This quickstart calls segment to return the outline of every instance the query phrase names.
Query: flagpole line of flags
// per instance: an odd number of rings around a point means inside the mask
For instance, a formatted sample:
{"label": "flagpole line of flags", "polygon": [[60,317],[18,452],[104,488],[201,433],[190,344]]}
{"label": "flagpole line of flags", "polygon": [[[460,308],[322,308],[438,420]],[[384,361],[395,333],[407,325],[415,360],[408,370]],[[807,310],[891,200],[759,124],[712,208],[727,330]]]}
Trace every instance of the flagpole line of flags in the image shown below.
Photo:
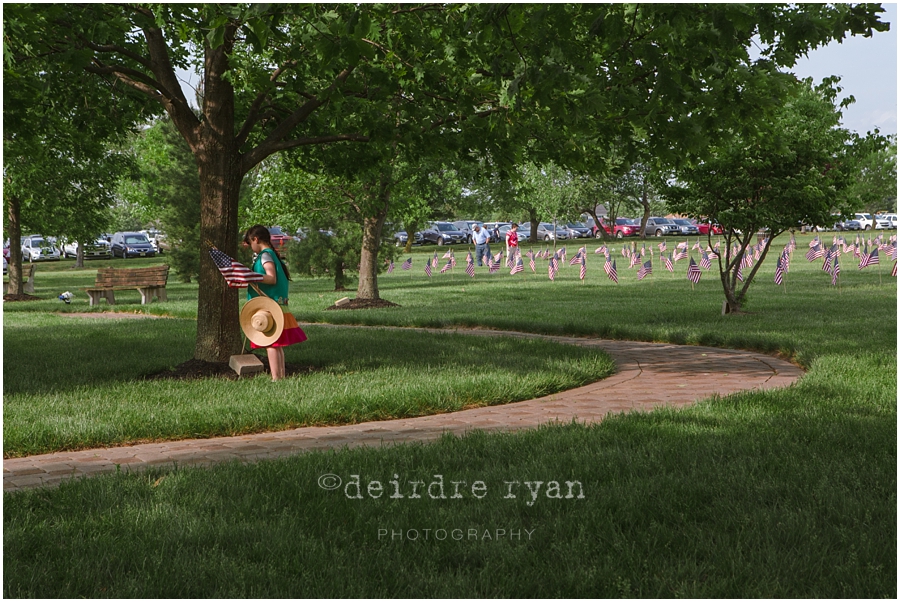
{"label": "flagpole line of flags", "polygon": [[[670,253],[666,241],[658,244],[660,263],[676,278],[676,264],[683,259],[689,260],[686,275],[693,289],[699,283],[704,270],[711,271],[713,258],[718,260],[721,269],[723,258],[727,263],[736,258],[733,278],[743,283],[745,270],[752,274],[766,258],[768,239],[763,239],[742,249],[738,243],[722,252],[720,239],[712,246],[708,243],[704,249],[699,239],[689,250],[689,241],[680,241]],[[842,266],[839,258],[842,254],[857,258],[859,271],[878,264],[879,284],[883,283],[880,253],[893,260],[890,276],[897,277],[897,235],[892,235],[887,239],[881,234],[873,238],[866,239],[857,235],[855,241],[850,243],[841,236],[834,237],[829,247],[817,235],[809,244],[809,249],[805,256],[809,262],[824,259],[821,269],[831,276],[831,284],[841,291],[840,276]],[[523,281],[527,281],[525,258],[533,274],[537,274],[537,261],[546,259],[548,279],[555,282],[561,266],[566,266],[567,248],[563,246],[556,250],[545,248],[535,252],[532,248],[523,254],[520,248],[509,255],[506,263],[511,275],[522,273]],[[638,250],[636,241],[623,245],[620,252],[628,262],[628,269],[636,269],[637,282],[643,280],[653,272],[653,248],[645,243]],[[787,293],[787,275],[797,244],[792,233],[789,243],[784,246],[775,261],[774,284]],[[448,262],[438,270],[440,261],[437,252],[425,261],[424,271],[427,278],[431,278],[436,270],[441,274],[449,272],[452,279],[456,261],[454,250],[448,250],[442,257]],[[611,245],[602,245],[593,252],[604,257],[603,269],[608,279],[615,284],[619,284],[619,274]],[[587,283],[587,245],[581,247],[568,262],[569,266],[579,265],[578,277],[583,285]],[[500,269],[503,250],[487,258],[488,275],[493,275]],[[470,248],[467,254],[465,272],[471,279],[476,276],[475,262]],[[412,279],[413,258],[409,257],[399,265],[402,270],[409,271]],[[393,260],[387,260],[387,273],[393,273],[395,265]],[[698,251],[699,261],[695,261],[693,251]]]}

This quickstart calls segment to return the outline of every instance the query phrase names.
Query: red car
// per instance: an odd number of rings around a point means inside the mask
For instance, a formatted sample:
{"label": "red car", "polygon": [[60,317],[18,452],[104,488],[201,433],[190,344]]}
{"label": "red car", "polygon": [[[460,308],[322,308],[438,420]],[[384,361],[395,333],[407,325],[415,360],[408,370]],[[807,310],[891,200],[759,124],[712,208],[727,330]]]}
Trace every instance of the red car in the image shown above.
{"label": "red car", "polygon": [[270,234],[271,242],[273,250],[280,256],[278,257],[286,258],[287,244],[291,237],[284,233],[280,227],[276,226],[272,226],[267,228]]}
{"label": "red car", "polygon": [[[628,218],[619,217],[615,219],[617,221],[613,232],[609,225],[601,217],[601,224],[607,235],[613,235],[617,238],[623,238],[629,236],[635,236],[639,234],[640,228],[640,221]],[[599,238],[598,229],[595,224],[592,228],[595,238]]]}
{"label": "red car", "polygon": [[723,229],[720,225],[716,223],[712,223],[707,220],[699,221],[692,218],[691,222],[697,226],[701,235],[708,235],[711,228],[714,235],[719,235],[723,234]]}

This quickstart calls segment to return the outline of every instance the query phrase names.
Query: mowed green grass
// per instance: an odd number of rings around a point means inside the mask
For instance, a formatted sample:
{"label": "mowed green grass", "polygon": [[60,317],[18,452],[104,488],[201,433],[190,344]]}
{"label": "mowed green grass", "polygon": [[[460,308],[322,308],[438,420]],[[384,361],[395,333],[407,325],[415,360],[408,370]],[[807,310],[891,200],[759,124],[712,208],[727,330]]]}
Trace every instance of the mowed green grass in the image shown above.
{"label": "mowed green grass", "polygon": [[[554,426],[524,433],[447,437],[434,444],[307,454],[271,462],[108,476],[4,496],[4,594],[8,596],[175,597],[198,596],[559,597],[896,597],[896,280],[888,276],[891,263],[861,271],[844,256],[840,292],[821,268],[802,259],[808,237],[800,237],[784,293],[771,282],[773,257],[753,288],[746,315],[720,316],[721,290],[709,272],[692,292],[679,261],[677,278],[659,270],[642,283],[619,260],[620,285],[601,279],[602,264],[590,255],[587,282],[581,285],[575,267],[563,267],[556,283],[529,275],[525,278],[435,275],[396,273],[379,278],[383,297],[403,307],[363,312],[323,312],[337,296],[324,281],[295,281],[292,310],[307,321],[436,326],[465,325],[751,348],[790,356],[809,372],[791,388],[708,399],[690,408],[614,416],[595,426]],[[395,474],[407,498],[349,499],[342,488],[326,491],[318,482],[326,474],[388,484]],[[409,499],[409,481],[433,482],[436,474],[448,481],[485,481],[486,497]],[[548,482],[580,481],[584,499],[547,498]],[[544,484],[533,501],[524,482]],[[513,481],[519,481],[516,499],[504,498]]]}

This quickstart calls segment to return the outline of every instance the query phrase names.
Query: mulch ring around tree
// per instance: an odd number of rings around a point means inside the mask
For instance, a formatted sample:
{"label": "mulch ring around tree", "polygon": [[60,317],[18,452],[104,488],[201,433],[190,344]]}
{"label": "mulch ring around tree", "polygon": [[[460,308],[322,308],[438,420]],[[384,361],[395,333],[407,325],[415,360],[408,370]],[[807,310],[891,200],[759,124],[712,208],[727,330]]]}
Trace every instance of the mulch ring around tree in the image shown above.
{"label": "mulch ring around tree", "polygon": [[381,299],[352,299],[347,303],[341,306],[333,305],[325,309],[328,310],[341,310],[364,309],[372,309],[396,307],[400,307],[400,305]]}
{"label": "mulch ring around tree", "polygon": [[26,294],[3,294],[3,302],[29,301],[33,301],[42,300],[38,297]]}
{"label": "mulch ring around tree", "polygon": [[[269,375],[269,364],[266,356],[257,355],[265,367],[265,372],[258,372],[241,377],[225,362],[210,362],[194,359],[189,360],[170,370],[166,370],[144,376],[144,380],[191,380],[211,378],[222,378],[230,380],[237,380],[241,378],[254,377],[264,374]],[[285,376],[290,377],[314,372],[314,367],[295,364],[285,363]]]}

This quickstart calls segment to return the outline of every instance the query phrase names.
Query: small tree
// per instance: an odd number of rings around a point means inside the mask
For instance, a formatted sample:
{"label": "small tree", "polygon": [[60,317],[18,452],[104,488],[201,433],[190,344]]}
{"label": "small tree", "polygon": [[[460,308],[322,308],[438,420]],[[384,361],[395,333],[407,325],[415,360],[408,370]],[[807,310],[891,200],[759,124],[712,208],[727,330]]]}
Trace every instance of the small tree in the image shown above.
{"label": "small tree", "polygon": [[[666,190],[670,209],[694,217],[708,216],[722,224],[726,249],[719,255],[719,272],[726,300],[726,312],[740,311],[747,292],[775,237],[802,222],[817,224],[827,223],[834,209],[844,214],[850,209],[842,204],[841,192],[851,183],[854,166],[849,132],[839,127],[841,113],[834,105],[837,78],[828,78],[819,87],[813,87],[811,81],[797,82],[793,96],[776,114],[771,123],[758,123],[754,136],[752,128],[715,147],[706,161],[676,171],[678,183]],[[741,282],[737,276],[744,255],[759,231],[765,231],[767,238],[759,260]]]}

